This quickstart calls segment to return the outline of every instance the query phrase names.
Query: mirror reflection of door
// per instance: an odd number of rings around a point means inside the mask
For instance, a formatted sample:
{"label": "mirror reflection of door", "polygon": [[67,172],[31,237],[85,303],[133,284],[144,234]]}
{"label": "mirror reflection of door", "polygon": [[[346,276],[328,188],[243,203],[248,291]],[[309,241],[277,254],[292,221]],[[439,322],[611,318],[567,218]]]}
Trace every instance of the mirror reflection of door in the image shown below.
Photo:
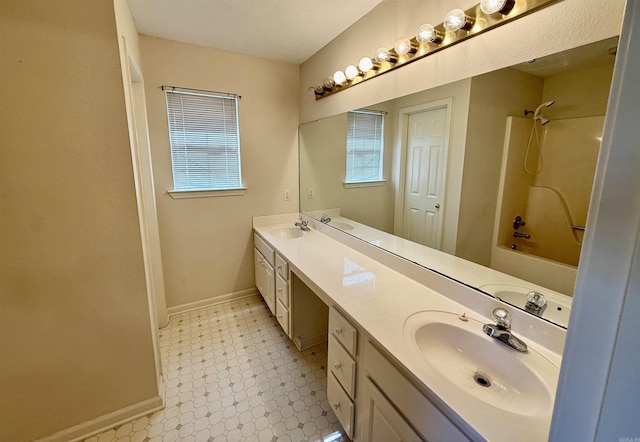
{"label": "mirror reflection of door", "polygon": [[407,120],[407,134],[405,150],[407,159],[403,211],[402,236],[407,239],[437,249],[441,248],[443,214],[444,209],[443,205],[445,189],[445,174],[447,158],[446,146],[447,142],[447,107],[437,107],[410,114]]}

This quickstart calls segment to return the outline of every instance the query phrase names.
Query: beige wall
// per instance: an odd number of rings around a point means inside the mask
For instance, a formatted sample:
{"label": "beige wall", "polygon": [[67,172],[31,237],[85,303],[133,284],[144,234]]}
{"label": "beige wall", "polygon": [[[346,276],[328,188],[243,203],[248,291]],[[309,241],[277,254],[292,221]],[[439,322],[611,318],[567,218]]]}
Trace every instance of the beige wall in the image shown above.
{"label": "beige wall", "polygon": [[138,33],[128,5],[127,0],[113,0],[116,17],[116,24],[119,38],[125,37],[127,41],[127,55],[139,68],[141,59],[140,54]]}
{"label": "beige wall", "polygon": [[[564,0],[535,13],[411,64],[316,102],[307,92],[309,86],[320,84],[324,78],[339,69],[343,69],[366,55],[371,57],[378,46],[390,47],[397,38],[403,35],[412,35],[423,22],[439,23],[452,6],[450,0],[435,0],[427,2],[418,0],[397,1],[385,0],[368,14],[308,60],[301,67],[300,89],[301,105],[301,122],[305,122],[401,96],[513,65],[537,57],[554,53],[618,35],[620,31],[625,0],[607,0],[604,8],[602,0]],[[477,4],[477,0],[463,0],[454,5],[463,9]]]}
{"label": "beige wall", "polygon": [[[298,66],[290,64],[265,60],[141,35],[140,44],[148,113],[167,302],[169,308],[254,289],[251,216],[296,212],[298,207],[297,142],[298,108]],[[244,196],[235,196],[183,199],[172,199],[166,192],[173,188],[165,97],[160,85],[170,85],[235,93],[242,96],[239,105],[240,132],[243,180],[248,189]],[[291,190],[291,201],[283,201],[283,189]]]}
{"label": "beige wall", "polygon": [[0,440],[26,442],[155,397],[159,403],[141,246],[114,14],[113,2],[39,1],[5,0],[0,18],[1,116],[3,138],[0,153],[0,323],[2,327],[0,377]]}
{"label": "beige wall", "polygon": [[551,119],[563,119],[605,115],[606,111],[613,72],[613,64],[549,77],[545,79],[542,99],[543,103],[552,99],[556,102],[553,106],[544,109],[544,115]]}

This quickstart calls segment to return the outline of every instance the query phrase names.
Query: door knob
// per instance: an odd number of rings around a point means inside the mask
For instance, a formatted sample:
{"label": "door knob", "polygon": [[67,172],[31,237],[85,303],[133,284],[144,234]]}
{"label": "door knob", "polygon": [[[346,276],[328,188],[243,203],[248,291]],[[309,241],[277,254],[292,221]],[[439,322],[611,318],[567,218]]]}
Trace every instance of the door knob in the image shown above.
{"label": "door knob", "polygon": [[438,202],[435,206],[436,209],[439,209],[441,207],[439,203]]}

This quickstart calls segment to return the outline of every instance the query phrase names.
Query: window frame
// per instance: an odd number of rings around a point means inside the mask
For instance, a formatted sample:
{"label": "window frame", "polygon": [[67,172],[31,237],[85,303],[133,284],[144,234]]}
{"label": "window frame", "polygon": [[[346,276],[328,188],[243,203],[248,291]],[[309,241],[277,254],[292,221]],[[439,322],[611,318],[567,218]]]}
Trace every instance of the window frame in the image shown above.
{"label": "window frame", "polygon": [[[168,192],[172,198],[183,198],[244,195],[247,189],[243,184],[240,135],[239,104],[240,96],[235,94],[173,86],[163,86],[162,89],[165,93],[173,186]],[[189,153],[197,153],[207,157],[208,163],[205,167],[188,158]],[[220,170],[228,169],[220,176],[223,179],[215,183],[213,171],[216,167]],[[198,97],[199,102],[193,100],[188,108],[184,107],[186,96]],[[192,131],[193,141],[187,141],[189,132],[188,125],[197,129]],[[209,139],[222,137],[222,142],[214,143]],[[189,178],[189,170],[197,172],[193,178]],[[186,185],[177,185],[176,183],[186,180]],[[231,155],[231,162],[224,158]],[[181,137],[182,143],[174,142]],[[184,158],[177,157],[184,154]],[[214,101],[207,102],[209,98]],[[203,182],[198,185],[198,180]],[[196,169],[200,166],[201,170]]]}

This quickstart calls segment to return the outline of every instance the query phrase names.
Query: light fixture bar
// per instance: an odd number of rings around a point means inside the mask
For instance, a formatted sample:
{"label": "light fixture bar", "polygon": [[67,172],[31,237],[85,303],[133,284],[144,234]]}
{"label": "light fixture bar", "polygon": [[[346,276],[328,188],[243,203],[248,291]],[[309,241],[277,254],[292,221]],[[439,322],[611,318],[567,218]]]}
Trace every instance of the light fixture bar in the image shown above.
{"label": "light fixture bar", "polygon": [[[348,81],[328,87],[327,82],[320,86],[314,86],[316,101],[386,73],[424,58],[456,44],[544,8],[561,0],[529,0],[522,2],[510,0],[502,1],[497,0],[491,1],[483,0],[482,6],[489,11],[496,9],[496,13],[484,13],[480,4],[464,11],[464,14],[476,24],[470,29],[466,26],[454,32],[446,30],[443,23],[433,27],[436,37],[433,41],[418,41],[414,35],[407,47],[406,40],[401,48],[410,47],[409,52],[401,56],[393,49],[380,48],[374,53],[372,58],[364,57],[372,62],[372,67],[367,70],[358,65],[360,72],[355,81]],[[365,65],[369,68],[369,62],[365,61]],[[486,6],[494,4],[499,5],[494,7]],[[447,36],[443,39],[439,36]]]}

